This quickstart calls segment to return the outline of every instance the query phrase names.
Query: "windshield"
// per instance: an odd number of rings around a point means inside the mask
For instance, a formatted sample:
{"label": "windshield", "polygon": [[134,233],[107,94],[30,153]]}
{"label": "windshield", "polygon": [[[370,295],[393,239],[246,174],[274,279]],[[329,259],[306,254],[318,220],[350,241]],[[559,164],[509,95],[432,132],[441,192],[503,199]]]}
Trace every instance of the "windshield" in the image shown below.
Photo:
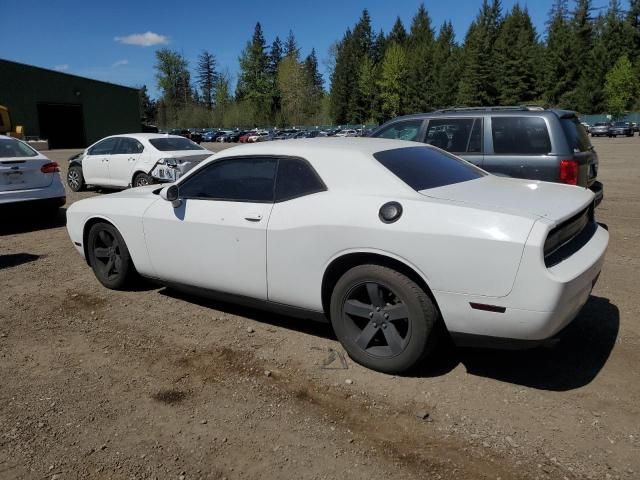
{"label": "windshield", "polygon": [[24,143],[20,141],[14,139],[6,138],[0,138],[0,158],[30,157],[33,157],[38,155],[37,151],[36,151]]}
{"label": "windshield", "polygon": [[155,138],[148,140],[157,150],[162,151],[177,151],[200,150],[204,150],[204,148],[200,146],[188,139],[183,137],[165,137],[161,138]]}
{"label": "windshield", "polygon": [[418,191],[450,185],[476,179],[488,175],[484,171],[459,158],[437,149],[429,147],[417,146],[419,147],[406,147],[378,152],[373,155],[378,161],[413,189]]}
{"label": "windshield", "polygon": [[625,127],[629,125],[629,123],[627,122],[616,122],[614,125],[617,127]]}
{"label": "windshield", "polygon": [[606,123],[600,122],[598,122],[593,125],[595,126],[608,126],[608,124]]}

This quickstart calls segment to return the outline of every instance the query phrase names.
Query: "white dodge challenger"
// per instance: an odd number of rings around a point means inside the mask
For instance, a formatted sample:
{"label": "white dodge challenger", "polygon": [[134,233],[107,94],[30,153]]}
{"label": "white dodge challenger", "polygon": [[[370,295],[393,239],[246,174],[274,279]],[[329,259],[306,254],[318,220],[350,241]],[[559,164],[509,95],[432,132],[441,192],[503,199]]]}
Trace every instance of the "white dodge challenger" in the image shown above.
{"label": "white dodge challenger", "polygon": [[418,364],[432,349],[443,326],[460,345],[489,340],[491,344],[532,345],[555,335],[575,317],[586,302],[602,268],[609,235],[594,219],[594,195],[586,188],[550,183],[497,177],[439,149],[396,140],[348,138],[326,138],[242,146],[223,151],[204,161],[173,185],[143,187],[75,202],[67,211],[69,235],[78,252],[84,256],[100,282],[108,288],[123,289],[136,274],[193,292],[251,302],[305,318],[320,317],[329,319],[338,338],[354,361],[383,372],[402,372]]}

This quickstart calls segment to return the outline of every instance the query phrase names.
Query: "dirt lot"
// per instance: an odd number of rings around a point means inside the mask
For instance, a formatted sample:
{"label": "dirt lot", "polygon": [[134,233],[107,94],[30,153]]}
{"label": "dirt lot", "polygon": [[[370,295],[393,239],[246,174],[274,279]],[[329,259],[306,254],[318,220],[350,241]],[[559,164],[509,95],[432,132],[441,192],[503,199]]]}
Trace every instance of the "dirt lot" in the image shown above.
{"label": "dirt lot", "polygon": [[[113,292],[102,288],[69,242],[64,225],[64,211],[53,221],[36,221],[23,217],[0,216],[0,479],[142,478],[317,479],[325,478],[566,479],[640,478],[640,286],[640,138],[627,139],[604,139],[594,142],[601,158],[600,178],[605,184],[605,200],[597,212],[598,220],[608,224],[612,238],[604,270],[586,308],[555,347],[525,352],[444,349],[437,360],[412,377],[394,377],[366,370],[347,359],[328,326],[196,299],[153,285],[133,292]],[[65,166],[71,151],[51,151],[48,155]],[[67,195],[69,203],[101,191]]]}

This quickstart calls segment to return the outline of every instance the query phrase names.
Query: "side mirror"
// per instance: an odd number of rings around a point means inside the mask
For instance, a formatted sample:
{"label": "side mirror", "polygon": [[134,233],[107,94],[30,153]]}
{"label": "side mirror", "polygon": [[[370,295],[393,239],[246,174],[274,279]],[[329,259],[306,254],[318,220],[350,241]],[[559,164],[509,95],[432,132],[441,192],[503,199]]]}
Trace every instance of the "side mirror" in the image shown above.
{"label": "side mirror", "polygon": [[179,198],[179,190],[177,185],[173,184],[161,189],[160,194],[161,198],[172,203],[173,207],[176,208],[180,206],[181,202]]}

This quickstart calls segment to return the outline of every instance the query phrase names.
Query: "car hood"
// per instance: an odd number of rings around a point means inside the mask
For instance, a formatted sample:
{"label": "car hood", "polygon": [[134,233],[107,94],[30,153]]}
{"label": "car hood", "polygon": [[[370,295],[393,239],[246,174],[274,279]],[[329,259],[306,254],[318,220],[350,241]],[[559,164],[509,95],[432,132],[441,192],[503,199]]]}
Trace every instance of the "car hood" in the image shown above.
{"label": "car hood", "polygon": [[589,205],[594,200],[594,194],[586,188],[541,181],[516,179],[488,175],[479,179],[427,190],[419,192],[428,197],[462,203],[474,206],[493,209],[530,216],[543,217],[555,222],[563,221]]}

